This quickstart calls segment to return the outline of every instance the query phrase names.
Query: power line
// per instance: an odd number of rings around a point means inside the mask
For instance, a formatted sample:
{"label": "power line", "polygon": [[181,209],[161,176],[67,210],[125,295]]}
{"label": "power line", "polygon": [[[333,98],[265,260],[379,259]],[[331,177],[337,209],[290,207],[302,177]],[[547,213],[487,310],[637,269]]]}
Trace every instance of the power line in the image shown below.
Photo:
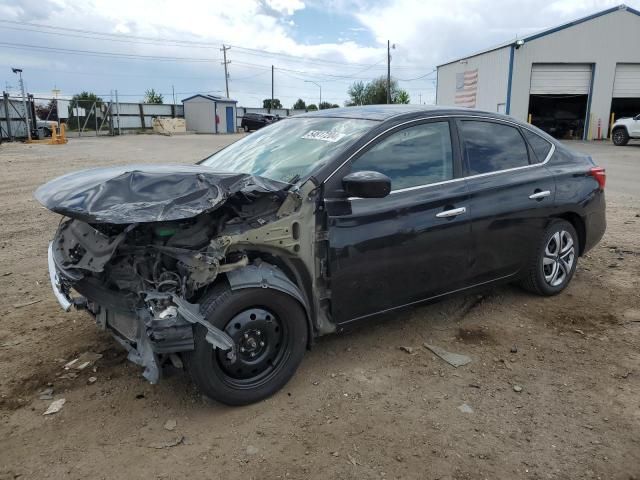
{"label": "power line", "polygon": [[437,69],[435,69],[425,74],[418,77],[407,79],[396,78],[396,80],[408,82],[422,79],[431,75],[437,72]]}
{"label": "power line", "polygon": [[[154,45],[186,46],[198,48],[208,48],[218,45],[211,42],[170,39],[159,37],[148,37],[124,34],[119,34],[64,27],[60,27],[42,24],[0,19],[0,23],[30,27],[32,29],[4,26],[0,26],[2,28],[27,31],[57,36],[88,38],[97,40]],[[349,67],[375,67],[377,63],[372,65],[352,62],[344,62],[315,58],[307,58],[285,53],[239,46],[226,43],[224,44],[237,49],[248,55],[271,56],[288,58],[309,63],[331,64]],[[414,69],[421,68],[411,65],[398,65],[393,68],[401,68]],[[51,30],[57,29],[62,31],[47,31],[37,30],[37,28]]]}
{"label": "power line", "polygon": [[208,58],[182,57],[176,57],[149,55],[130,54],[111,52],[73,49],[24,44],[5,42],[0,42],[0,45],[10,48],[51,51],[74,55],[79,55],[94,56],[116,58],[124,58],[140,60],[169,61],[207,62],[215,62],[220,59]]}
{"label": "power line", "polygon": [[[0,45],[10,48],[47,51],[72,55],[80,55],[93,56],[107,58],[117,58],[137,60],[189,62],[202,63],[215,62],[220,59],[208,58],[184,57],[175,57],[151,55],[129,54],[123,53],[63,48],[5,42],[0,42]],[[281,71],[286,71],[303,75],[314,77],[320,76],[341,79],[368,79],[368,77],[358,77],[351,75],[340,75],[318,72],[309,72],[300,70],[277,67]],[[236,64],[266,69],[270,69],[271,67],[264,65],[247,62],[236,62]],[[371,67],[370,64],[367,69]]]}

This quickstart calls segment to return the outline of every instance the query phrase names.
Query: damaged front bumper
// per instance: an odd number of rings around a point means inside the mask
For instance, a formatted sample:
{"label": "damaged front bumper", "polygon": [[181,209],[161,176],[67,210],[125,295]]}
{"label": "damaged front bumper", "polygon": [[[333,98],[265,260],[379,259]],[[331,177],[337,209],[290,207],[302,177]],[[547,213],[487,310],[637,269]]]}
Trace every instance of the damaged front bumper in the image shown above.
{"label": "damaged front bumper", "polygon": [[68,292],[63,289],[62,283],[55,264],[53,252],[53,242],[50,242],[48,248],[48,263],[49,275],[54,295],[62,308],[66,313],[70,310],[73,304],[72,300]]}
{"label": "damaged front bumper", "polygon": [[110,332],[119,344],[128,351],[128,359],[144,368],[143,376],[151,383],[157,383],[161,375],[161,366],[172,354],[194,350],[194,325],[198,324],[204,326],[207,330],[206,338],[213,347],[226,351],[229,359],[233,360],[236,354],[233,340],[227,333],[211,325],[201,313],[199,305],[190,303],[176,296],[158,292],[149,292],[146,296],[149,301],[163,299],[172,302],[172,306],[156,311],[149,304],[142,308],[133,309],[106,307],[93,300],[91,295],[73,297],[70,290],[75,283],[81,294],[89,288],[96,289],[95,297],[106,298],[105,292],[98,292],[96,286],[81,285],[82,280],[65,275],[64,270],[58,267],[55,257],[53,242],[48,247],[48,264],[50,280],[54,294],[63,310],[67,312],[74,306],[85,309],[93,315],[99,328]]}

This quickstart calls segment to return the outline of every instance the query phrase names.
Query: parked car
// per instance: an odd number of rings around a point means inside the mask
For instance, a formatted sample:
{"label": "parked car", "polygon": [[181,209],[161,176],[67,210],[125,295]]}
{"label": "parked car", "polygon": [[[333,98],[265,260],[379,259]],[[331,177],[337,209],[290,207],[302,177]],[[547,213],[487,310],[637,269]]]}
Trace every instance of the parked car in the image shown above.
{"label": "parked car", "polygon": [[276,121],[276,116],[271,114],[249,113],[244,113],[241,123],[241,128],[246,132],[257,130],[270,124]]}
{"label": "parked car", "polygon": [[42,120],[36,117],[36,123],[35,128],[36,136],[39,138],[51,137],[55,125],[57,127],[59,122],[47,120]]}
{"label": "parked car", "polygon": [[502,115],[474,110],[404,106],[353,107],[302,114],[276,123],[221,150],[196,165],[144,165],[98,168],[65,175],[40,187],[34,195],[47,208],[65,217],[49,246],[48,261],[53,292],[64,309],[85,308],[103,329],[110,330],[151,382],[159,381],[163,364],[184,365],[202,392],[221,402],[237,406],[265,399],[287,383],[316,338],[409,306],[506,282],[518,282],[531,292],[551,297],[565,289],[575,274],[578,258],[599,242],[605,230],[605,171],[585,155],[574,152],[534,127]]}
{"label": "parked car", "polygon": [[630,139],[640,139],[640,114],[630,118],[621,118],[616,121],[615,122],[612,128],[612,139],[615,146],[624,146],[628,143]]}

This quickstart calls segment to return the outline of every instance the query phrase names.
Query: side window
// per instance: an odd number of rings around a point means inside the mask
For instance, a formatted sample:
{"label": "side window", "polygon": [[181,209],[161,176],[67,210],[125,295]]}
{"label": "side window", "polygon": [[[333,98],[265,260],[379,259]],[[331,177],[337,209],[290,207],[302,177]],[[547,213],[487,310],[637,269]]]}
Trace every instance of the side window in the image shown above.
{"label": "side window", "polygon": [[465,151],[465,156],[469,170],[469,174],[473,175],[492,172],[529,165],[528,148],[522,136],[517,128],[498,123],[482,121],[469,121],[465,120],[460,122],[460,129]]}
{"label": "side window", "polygon": [[532,163],[540,163],[544,161],[552,147],[551,143],[540,136],[526,129],[522,129],[523,132],[528,142],[532,148],[536,158],[532,159]]}
{"label": "side window", "polygon": [[388,176],[392,182],[391,190],[396,190],[439,182],[453,178],[453,162],[450,129],[448,122],[436,122],[422,124],[406,128],[391,134],[355,160],[352,166],[352,171],[363,171],[370,170],[379,172]]}

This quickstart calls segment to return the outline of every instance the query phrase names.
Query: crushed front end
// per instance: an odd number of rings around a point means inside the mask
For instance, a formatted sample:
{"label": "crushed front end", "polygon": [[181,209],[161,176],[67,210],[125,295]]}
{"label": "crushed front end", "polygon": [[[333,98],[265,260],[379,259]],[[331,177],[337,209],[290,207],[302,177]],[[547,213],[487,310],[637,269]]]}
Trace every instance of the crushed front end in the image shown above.
{"label": "crushed front end", "polygon": [[[54,292],[63,308],[68,311],[72,306],[86,309],[94,316],[99,326],[112,332],[117,341],[128,350],[130,360],[144,367],[144,376],[153,383],[159,379],[162,362],[171,359],[172,354],[193,350],[193,326],[201,323],[208,331],[207,340],[215,347],[226,351],[229,356],[235,355],[231,338],[224,332],[212,326],[202,315],[197,304],[190,302],[222,272],[247,265],[248,258],[241,254],[225,257],[223,245],[211,240],[215,235],[216,226],[207,215],[194,219],[176,222],[125,225],[93,224],[70,218],[62,223],[49,247],[49,266]],[[72,289],[80,295],[73,297]]]}
{"label": "crushed front end", "polygon": [[[35,196],[45,207],[66,217],[61,223],[49,247],[48,260],[51,281],[55,296],[64,310],[85,309],[94,316],[99,326],[113,333],[118,342],[128,350],[130,360],[144,367],[144,376],[153,383],[160,378],[162,363],[170,361],[176,365],[181,364],[180,354],[194,349],[194,325],[202,325],[206,330],[206,341],[233,361],[236,355],[233,341],[227,333],[215,327],[202,315],[198,301],[220,275],[247,268],[256,274],[259,258],[251,252],[251,243],[269,243],[277,230],[274,224],[295,212],[301,216],[299,194],[287,191],[289,185],[249,175],[220,173],[201,166],[164,166],[106,168],[77,172],[54,180],[37,189]],[[278,236],[277,244],[297,257],[298,244],[291,239],[287,242]],[[289,224],[280,231],[293,231]]]}

